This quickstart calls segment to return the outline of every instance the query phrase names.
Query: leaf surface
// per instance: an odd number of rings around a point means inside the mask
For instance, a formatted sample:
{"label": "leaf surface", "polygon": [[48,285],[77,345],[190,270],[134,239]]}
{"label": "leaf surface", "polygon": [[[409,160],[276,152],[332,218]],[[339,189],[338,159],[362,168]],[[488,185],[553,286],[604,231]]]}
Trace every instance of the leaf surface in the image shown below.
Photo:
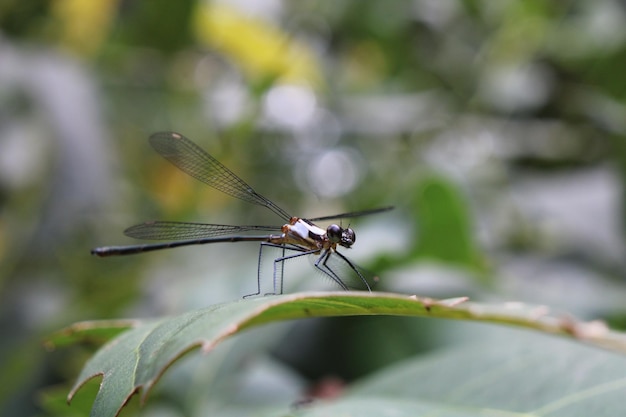
{"label": "leaf surface", "polygon": [[[69,401],[81,385],[90,379],[100,375],[103,379],[92,410],[91,416],[115,416],[130,396],[142,389],[142,402],[160,376],[174,361],[193,348],[201,347],[206,353],[225,338],[247,328],[271,322],[309,317],[376,315],[424,316],[505,324],[534,329],[544,332],[582,340],[589,344],[626,353],[626,335],[611,331],[599,322],[583,323],[563,316],[551,314],[546,307],[510,303],[501,305],[490,305],[466,302],[464,297],[439,301],[426,298],[386,293],[342,292],[323,292],[261,297],[217,305],[176,316],[148,322],[131,322],[135,327],[113,339],[95,354],[83,369],[68,397]],[[83,325],[92,335],[98,327],[98,321]],[[111,322],[103,322],[104,327],[111,326]],[[78,337],[80,330],[73,336]]]}
{"label": "leaf surface", "polygon": [[398,417],[410,416],[465,417],[483,416],[556,417],[609,417],[626,415],[624,396],[626,392],[626,357],[568,341],[534,333],[513,332],[509,330],[503,338],[463,346],[404,361],[376,373],[356,384],[340,400],[302,411],[295,415],[311,417],[316,416],[350,414],[364,416],[391,415]]}

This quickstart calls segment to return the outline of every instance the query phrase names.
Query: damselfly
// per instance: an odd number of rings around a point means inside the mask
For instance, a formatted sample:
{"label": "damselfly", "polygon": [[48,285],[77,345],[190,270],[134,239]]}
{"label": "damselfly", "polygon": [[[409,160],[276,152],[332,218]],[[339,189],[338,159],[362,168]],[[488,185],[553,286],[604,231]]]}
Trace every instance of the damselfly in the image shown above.
{"label": "damselfly", "polygon": [[[267,208],[286,222],[283,226],[231,225],[168,221],[150,221],[130,227],[123,232],[127,236],[140,239],[165,240],[169,242],[123,246],[111,246],[94,248],[91,253],[101,257],[133,254],[182,246],[224,242],[260,242],[257,281],[257,292],[251,295],[261,294],[261,259],[264,248],[272,247],[282,249],[282,255],[274,260],[273,293],[283,293],[283,275],[285,261],[308,255],[316,255],[314,266],[344,290],[354,289],[370,291],[377,278],[365,272],[336,249],[340,246],[349,249],[355,242],[356,236],[353,228],[332,224],[325,229],[316,226],[313,222],[355,217],[388,211],[393,207],[387,207],[307,219],[292,216],[273,202],[255,191],[249,185],[218,161],[182,134],[171,132],[159,132],[150,136],[149,142],[157,152],[187,174],[230,196]],[[271,232],[263,235],[248,235],[244,234],[258,231]]]}

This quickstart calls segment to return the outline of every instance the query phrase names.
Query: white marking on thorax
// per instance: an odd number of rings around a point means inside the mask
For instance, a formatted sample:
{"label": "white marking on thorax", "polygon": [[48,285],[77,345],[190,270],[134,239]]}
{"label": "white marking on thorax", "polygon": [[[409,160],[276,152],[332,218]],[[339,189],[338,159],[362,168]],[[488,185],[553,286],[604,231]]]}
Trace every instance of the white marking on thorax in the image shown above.
{"label": "white marking on thorax", "polygon": [[292,226],[291,230],[304,239],[310,239],[310,234],[314,234],[320,236],[324,236],[326,233],[326,231],[317,226],[309,224],[300,219]]}

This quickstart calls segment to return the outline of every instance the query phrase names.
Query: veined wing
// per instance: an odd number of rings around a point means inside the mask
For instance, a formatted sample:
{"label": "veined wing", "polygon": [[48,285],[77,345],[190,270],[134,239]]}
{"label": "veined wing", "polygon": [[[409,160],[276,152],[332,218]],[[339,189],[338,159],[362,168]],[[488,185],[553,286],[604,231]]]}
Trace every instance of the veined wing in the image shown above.
{"label": "veined wing", "polygon": [[150,136],[149,141],[153,148],[161,155],[184,172],[208,185],[233,197],[258,205],[266,207],[286,221],[290,220],[290,215],[270,200],[254,191],[252,187],[197,145],[183,135],[173,132],[159,132]]}
{"label": "veined wing", "polygon": [[238,225],[228,225],[185,222],[161,221],[150,221],[130,227],[123,232],[127,236],[139,239],[164,240],[185,240],[206,238],[237,234],[253,231],[280,232],[282,227],[276,226]]}
{"label": "veined wing", "polygon": [[326,216],[313,218],[307,218],[307,220],[312,221],[322,221],[338,219],[347,218],[351,218],[369,215],[383,212],[392,210],[395,207],[391,206],[385,207],[372,209],[345,213]]}

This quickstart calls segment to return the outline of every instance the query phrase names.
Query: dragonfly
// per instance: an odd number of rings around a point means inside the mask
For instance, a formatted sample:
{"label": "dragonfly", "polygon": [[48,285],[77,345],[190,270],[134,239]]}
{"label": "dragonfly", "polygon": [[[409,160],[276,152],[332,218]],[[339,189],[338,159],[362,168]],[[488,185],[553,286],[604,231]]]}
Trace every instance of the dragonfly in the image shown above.
{"label": "dragonfly", "polygon": [[[339,251],[339,247],[349,249],[355,243],[356,235],[353,229],[332,223],[326,229],[316,226],[315,222],[352,218],[392,210],[391,206],[313,218],[304,218],[292,216],[272,201],[259,193],[211,155],[182,134],[174,132],[159,132],[149,136],[149,144],[162,156],[182,171],[217,190],[236,198],[268,209],[282,219],[283,224],[279,226],[210,224],[204,223],[169,221],[148,221],[125,229],[124,234],[132,238],[152,240],[167,240],[167,242],[141,244],[122,246],[105,246],[92,249],[91,254],[101,257],[135,254],[184,246],[231,242],[260,242],[257,279],[257,292],[247,296],[259,295],[261,291],[261,260],[264,248],[279,248],[282,255],[274,259],[273,270],[273,294],[282,294],[285,261],[310,255],[316,256],[313,266],[344,290],[357,290],[370,291],[379,278],[359,267]],[[266,233],[253,235],[248,233]]]}

